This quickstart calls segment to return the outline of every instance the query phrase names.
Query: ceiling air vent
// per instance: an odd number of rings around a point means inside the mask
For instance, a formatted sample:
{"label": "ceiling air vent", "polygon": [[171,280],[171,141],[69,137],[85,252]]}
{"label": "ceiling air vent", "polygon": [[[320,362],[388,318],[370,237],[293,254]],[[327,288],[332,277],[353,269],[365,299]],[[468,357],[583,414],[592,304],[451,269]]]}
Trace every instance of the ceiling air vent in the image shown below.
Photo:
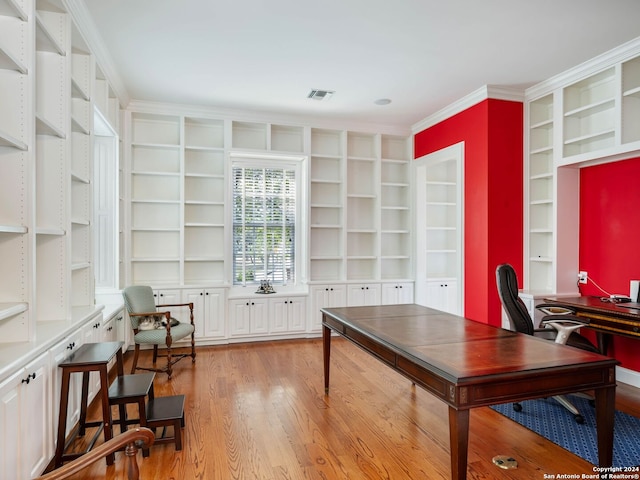
{"label": "ceiling air vent", "polygon": [[308,98],[320,101],[322,100],[326,100],[330,99],[333,94],[336,92],[333,91],[323,90],[313,89],[315,90],[311,90],[307,97]]}

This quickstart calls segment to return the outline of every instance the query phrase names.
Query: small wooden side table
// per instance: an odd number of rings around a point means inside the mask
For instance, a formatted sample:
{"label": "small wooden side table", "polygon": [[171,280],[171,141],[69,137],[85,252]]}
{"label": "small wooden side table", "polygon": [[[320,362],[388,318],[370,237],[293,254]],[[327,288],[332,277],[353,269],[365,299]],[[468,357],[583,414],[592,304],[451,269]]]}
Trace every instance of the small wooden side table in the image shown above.
{"label": "small wooden side table", "polygon": [[[71,460],[79,457],[91,450],[100,434],[103,430],[105,442],[113,438],[113,432],[108,394],[109,386],[107,365],[115,355],[117,372],[120,378],[123,374],[123,357],[122,350],[123,342],[112,342],[88,343],[83,345],[65,361],[58,366],[62,369],[62,376],[60,406],[56,450],[54,460],[54,468],[58,468],[67,460]],[[79,426],[78,430],[71,438],[67,444],[65,441],[70,377],[72,373],[83,373]],[[90,371],[99,371],[101,386],[98,395],[101,399],[102,411],[102,421],[86,422]],[[69,443],[78,435],[83,436],[87,427],[100,427],[84,452],[64,454],[64,452]],[[106,457],[107,465],[112,465],[114,461],[114,453]]]}

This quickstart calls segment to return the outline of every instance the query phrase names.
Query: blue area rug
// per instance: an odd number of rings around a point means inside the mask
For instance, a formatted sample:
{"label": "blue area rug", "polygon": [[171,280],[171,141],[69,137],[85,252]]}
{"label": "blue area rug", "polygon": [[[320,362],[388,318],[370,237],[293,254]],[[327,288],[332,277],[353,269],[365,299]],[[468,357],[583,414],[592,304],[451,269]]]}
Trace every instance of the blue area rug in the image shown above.
{"label": "blue area rug", "polygon": [[[511,403],[492,406],[491,408],[595,465],[598,463],[595,410],[585,398],[570,395],[568,397],[581,413],[585,420],[582,425],[575,422],[573,415],[552,398],[522,401],[522,412],[515,412]],[[640,465],[640,419],[621,412],[615,411],[613,462],[613,467],[628,467]]]}

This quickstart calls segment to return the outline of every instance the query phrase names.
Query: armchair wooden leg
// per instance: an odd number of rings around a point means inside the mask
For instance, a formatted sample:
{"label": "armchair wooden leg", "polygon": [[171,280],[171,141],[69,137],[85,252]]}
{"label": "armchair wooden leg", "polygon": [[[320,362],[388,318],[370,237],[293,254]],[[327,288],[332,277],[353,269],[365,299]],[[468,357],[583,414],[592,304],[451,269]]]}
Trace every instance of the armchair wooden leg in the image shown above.
{"label": "armchair wooden leg", "polygon": [[194,332],[192,332],[191,337],[191,351],[192,363],[195,363],[196,356],[195,347],[195,337]]}
{"label": "armchair wooden leg", "polygon": [[157,360],[158,354],[158,346],[156,343],[153,348],[153,357],[152,362],[155,366]]}

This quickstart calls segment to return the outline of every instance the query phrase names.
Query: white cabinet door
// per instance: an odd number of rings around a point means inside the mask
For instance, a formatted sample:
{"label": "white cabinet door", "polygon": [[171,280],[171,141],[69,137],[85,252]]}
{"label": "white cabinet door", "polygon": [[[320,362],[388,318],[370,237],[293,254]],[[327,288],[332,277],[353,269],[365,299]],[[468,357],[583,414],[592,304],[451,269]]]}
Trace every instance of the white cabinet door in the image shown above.
{"label": "white cabinet door", "polygon": [[[103,321],[102,314],[98,314],[88,321],[81,329],[81,344],[92,343],[98,343],[103,341],[103,334],[102,323]],[[101,387],[101,382],[99,372],[93,370],[89,375],[90,380],[89,381],[88,400],[89,404]]]}
{"label": "white cabinet door", "polygon": [[[206,310],[204,290],[200,289],[187,289],[182,292],[182,301],[177,303],[194,303],[194,318],[195,330],[194,334],[196,339],[202,338],[204,334],[207,313]],[[187,314],[187,321],[190,321],[189,314]],[[190,342],[190,337],[188,337],[188,338]]]}
{"label": "white cabinet door", "polygon": [[269,329],[268,314],[268,304],[266,299],[245,298],[247,299],[233,299],[228,302],[229,307],[230,327],[230,336],[237,336],[260,335],[268,333]]}
{"label": "white cabinet door", "polygon": [[24,392],[23,406],[25,410],[21,415],[22,424],[21,431],[23,435],[21,446],[23,451],[24,469],[27,478],[32,478],[41,474],[46,467],[52,453],[51,444],[48,440],[51,422],[51,386],[50,361],[48,351],[25,367],[26,377],[22,387]]}
{"label": "white cabinet door", "polygon": [[381,290],[379,284],[365,284],[357,285],[349,285],[347,295],[348,306],[362,306],[379,305],[381,302]]}
{"label": "white cabinet door", "polygon": [[[225,289],[220,289],[211,288],[209,289],[184,289],[182,302],[194,304],[194,312],[195,334],[196,339],[203,338],[225,338],[225,317],[224,313],[225,303]],[[187,313],[185,320],[190,321]],[[190,341],[190,336],[186,340]]]}
{"label": "white cabinet door", "polygon": [[0,422],[2,425],[0,437],[0,477],[4,479],[13,479],[26,478],[22,473],[18,460],[20,455],[19,443],[21,428],[21,408],[22,400],[21,398],[22,386],[21,380],[25,377],[24,368],[0,384]]}
{"label": "white cabinet door", "polygon": [[0,384],[0,418],[2,425],[0,440],[0,477],[10,479],[32,478],[41,474],[48,462],[52,452],[50,438],[51,400],[49,354],[45,353]]}
{"label": "white cabinet door", "polygon": [[322,314],[320,310],[323,308],[341,307],[346,306],[347,290],[346,285],[316,285],[311,287],[311,319],[310,332],[318,332],[322,326]]}
{"label": "white cabinet door", "polygon": [[204,291],[205,305],[204,330],[204,337],[209,338],[224,338],[226,334],[225,323],[225,289],[207,289]]}
{"label": "white cabinet door", "polygon": [[400,283],[391,283],[382,285],[382,305],[397,304],[406,304],[413,303],[414,299],[413,288],[413,283],[409,282],[404,282]]}
{"label": "white cabinet door", "polygon": [[460,315],[458,304],[457,286],[457,282],[453,280],[442,280],[440,281],[432,281],[426,282],[426,291],[425,306],[426,306],[457,315]]}
{"label": "white cabinet door", "polygon": [[[56,437],[59,414],[62,375],[62,371],[58,366],[63,362],[74,352],[79,348],[82,342],[81,337],[81,332],[76,332],[63,340],[49,350],[51,360],[52,376],[52,393],[53,397],[52,408],[52,424],[53,428],[51,437],[51,441],[55,450]],[[65,435],[68,435],[72,428],[79,419],[81,388],[81,375],[72,375],[70,379],[68,405],[67,414],[67,423]]]}
{"label": "white cabinet door", "polygon": [[274,298],[270,299],[269,317],[271,333],[291,333],[304,331],[306,323],[305,319],[306,307],[306,301],[304,297],[292,297],[288,298]]}
{"label": "white cabinet door", "polygon": [[114,324],[115,336],[115,340],[124,342],[123,351],[124,353],[129,345],[132,331],[130,323],[127,316],[125,315],[124,310],[120,310],[114,314],[113,318]]}
{"label": "white cabinet door", "polygon": [[250,329],[251,305],[250,300],[244,299],[233,299],[228,302],[230,325],[230,336],[242,336],[250,334]]}
{"label": "white cabinet door", "polygon": [[287,319],[288,329],[289,332],[300,332],[305,330],[306,322],[306,297],[292,297],[289,299],[288,310],[288,315]]}

